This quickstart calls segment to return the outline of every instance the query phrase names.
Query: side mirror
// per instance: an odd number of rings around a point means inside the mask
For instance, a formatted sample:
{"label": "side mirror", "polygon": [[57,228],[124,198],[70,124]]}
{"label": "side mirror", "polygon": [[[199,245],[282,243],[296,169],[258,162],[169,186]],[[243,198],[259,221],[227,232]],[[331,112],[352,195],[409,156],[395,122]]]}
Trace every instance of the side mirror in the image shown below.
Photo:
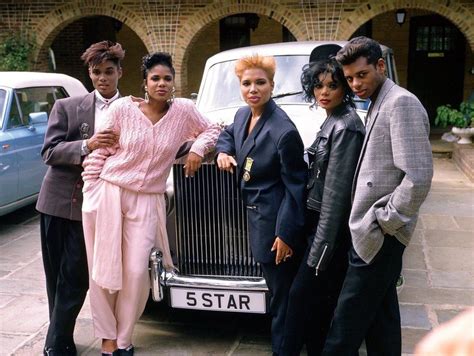
{"label": "side mirror", "polygon": [[194,92],[190,94],[190,99],[194,102],[196,102],[198,95],[198,93],[194,93]]}
{"label": "side mirror", "polygon": [[48,116],[46,112],[36,112],[34,113],[30,113],[29,116],[30,123],[31,125],[47,123],[48,120]]}

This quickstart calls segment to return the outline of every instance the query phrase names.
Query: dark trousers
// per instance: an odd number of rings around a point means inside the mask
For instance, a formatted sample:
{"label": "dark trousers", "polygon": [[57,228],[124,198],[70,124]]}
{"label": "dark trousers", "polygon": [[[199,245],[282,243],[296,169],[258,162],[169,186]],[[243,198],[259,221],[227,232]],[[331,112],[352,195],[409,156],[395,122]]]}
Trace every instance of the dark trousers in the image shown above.
{"label": "dark trousers", "polygon": [[279,353],[283,338],[283,330],[287,308],[288,298],[290,288],[298,267],[299,259],[296,253],[293,257],[277,265],[274,262],[261,264],[265,280],[270,292],[270,314],[272,319],[271,326],[272,351],[277,354]]}
{"label": "dark trousers", "polygon": [[345,234],[340,238],[345,240],[340,242],[336,249],[329,265],[325,271],[320,271],[316,277],[315,269],[310,267],[306,263],[319,218],[317,212],[308,213],[306,233],[308,237],[308,246],[296,276],[290,290],[284,333],[284,339],[281,351],[281,355],[289,356],[300,355],[302,347],[305,343],[308,355],[320,355],[323,348],[339,295],[347,270],[348,260],[347,253],[350,246],[350,235]]}
{"label": "dark trousers", "polygon": [[88,273],[85,246],[81,221],[74,221],[41,213],[41,235],[42,255],[46,278],[46,285],[48,298],[50,323],[44,348],[52,348],[60,352],[75,354],[73,335],[76,319],[84,302],[88,288]]}
{"label": "dark trousers", "polygon": [[361,343],[365,338],[368,356],[401,356],[401,332],[400,317],[396,286],[396,282],[400,274],[402,266],[402,257],[405,246],[398,241],[395,237],[386,235],[384,241],[383,246],[374,259],[370,264],[365,263],[357,254],[352,247],[349,252],[349,266],[322,355],[353,355],[357,353]]}

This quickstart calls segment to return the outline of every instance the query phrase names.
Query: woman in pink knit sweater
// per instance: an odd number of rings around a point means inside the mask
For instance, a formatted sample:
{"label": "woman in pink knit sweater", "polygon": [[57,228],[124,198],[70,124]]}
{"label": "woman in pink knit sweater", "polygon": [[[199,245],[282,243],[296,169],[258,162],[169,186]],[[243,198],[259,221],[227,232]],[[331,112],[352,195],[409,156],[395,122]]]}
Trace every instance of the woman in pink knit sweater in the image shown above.
{"label": "woman in pink knit sweater", "polygon": [[96,150],[85,159],[83,176],[84,182],[83,222],[90,278],[90,299],[95,335],[102,339],[102,354],[123,355],[134,355],[131,338],[135,323],[142,314],[149,294],[148,257],[152,248],[157,247],[163,251],[165,267],[173,268],[166,230],[165,194],[166,181],[179,147],[187,141],[195,139],[185,165],[185,174],[190,177],[199,169],[203,156],[214,146],[220,132],[219,126],[212,124],[198,112],[191,100],[181,98],[173,99],[175,74],[170,55],[166,53],[155,53],[144,57],[142,68],[145,90],[145,100],[129,96],[117,100],[111,105],[104,125],[120,134],[119,142],[115,147]]}

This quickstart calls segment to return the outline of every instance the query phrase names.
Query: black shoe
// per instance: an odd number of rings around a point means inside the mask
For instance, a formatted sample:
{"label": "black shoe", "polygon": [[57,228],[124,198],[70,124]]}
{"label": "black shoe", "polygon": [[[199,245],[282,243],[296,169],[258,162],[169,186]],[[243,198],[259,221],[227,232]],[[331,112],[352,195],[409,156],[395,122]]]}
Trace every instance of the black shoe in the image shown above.
{"label": "black shoe", "polygon": [[115,350],[111,353],[106,353],[102,352],[101,355],[104,356],[117,356],[121,355],[120,350],[118,349],[116,350]]}
{"label": "black shoe", "polygon": [[54,349],[49,347],[45,347],[43,350],[43,355],[46,356],[55,356],[60,354],[56,353]]}
{"label": "black shoe", "polygon": [[133,356],[134,354],[134,347],[132,344],[125,349],[120,349],[119,347],[119,355],[122,356]]}
{"label": "black shoe", "polygon": [[59,348],[45,347],[43,351],[43,355],[46,356],[77,356],[77,351],[75,346],[70,346],[63,348]]}

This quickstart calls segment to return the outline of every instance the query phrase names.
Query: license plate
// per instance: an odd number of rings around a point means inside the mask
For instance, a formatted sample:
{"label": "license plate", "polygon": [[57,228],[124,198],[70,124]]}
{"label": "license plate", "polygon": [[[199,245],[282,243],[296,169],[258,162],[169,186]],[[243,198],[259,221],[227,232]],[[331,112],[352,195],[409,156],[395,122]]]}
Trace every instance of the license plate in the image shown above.
{"label": "license plate", "polygon": [[171,307],[177,308],[220,311],[250,313],[266,313],[266,304],[265,293],[261,292],[248,292],[236,291],[218,290],[200,289],[178,288],[171,288]]}

